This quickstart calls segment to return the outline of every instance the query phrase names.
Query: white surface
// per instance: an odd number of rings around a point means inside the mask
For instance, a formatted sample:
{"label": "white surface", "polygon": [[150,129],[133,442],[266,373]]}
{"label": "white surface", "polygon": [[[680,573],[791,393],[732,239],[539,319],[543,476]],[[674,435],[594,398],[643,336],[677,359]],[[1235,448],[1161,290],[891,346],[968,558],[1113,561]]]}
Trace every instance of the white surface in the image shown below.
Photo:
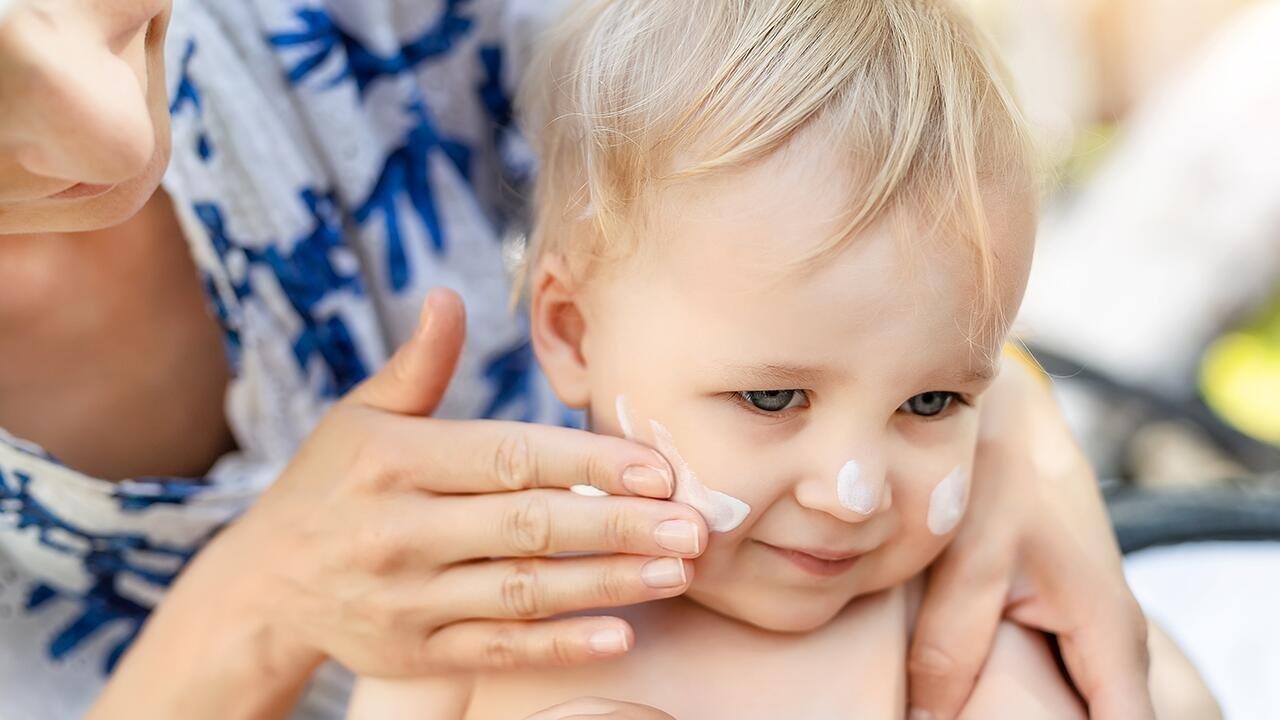
{"label": "white surface", "polygon": [[1225,720],[1274,720],[1280,717],[1280,542],[1260,543],[1202,543],[1152,549],[1133,554],[1126,561],[1126,574],[1134,593],[1150,618],[1159,623],[1186,653],[1220,703]]}
{"label": "white surface", "polygon": [[1238,13],[1179,80],[1154,96],[1130,119],[1112,155],[1077,198],[1043,218],[1032,275],[1020,317],[1029,338],[1127,381],[1182,396],[1190,392],[1201,349],[1241,312],[1266,298],[1280,275],[1280,101],[1276,70],[1280,65],[1280,2],[1259,2]]}

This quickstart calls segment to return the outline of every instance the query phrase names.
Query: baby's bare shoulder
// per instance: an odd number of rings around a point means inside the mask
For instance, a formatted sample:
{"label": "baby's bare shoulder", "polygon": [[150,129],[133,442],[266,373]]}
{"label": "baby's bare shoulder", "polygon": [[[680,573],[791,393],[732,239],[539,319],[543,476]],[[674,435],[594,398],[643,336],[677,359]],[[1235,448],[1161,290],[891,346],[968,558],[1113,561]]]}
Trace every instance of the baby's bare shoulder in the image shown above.
{"label": "baby's bare shoulder", "polygon": [[348,708],[347,720],[377,720],[394,717],[428,717],[443,720],[465,720],[474,684],[474,677],[467,675],[448,675],[422,678],[392,680],[362,677],[357,680]]}
{"label": "baby's bare shoulder", "polygon": [[998,628],[991,654],[961,715],[961,720],[988,720],[992,718],[1015,718],[1030,720],[1084,720],[1087,716],[1084,706],[1059,669],[1048,640],[1042,633],[1006,621]]}

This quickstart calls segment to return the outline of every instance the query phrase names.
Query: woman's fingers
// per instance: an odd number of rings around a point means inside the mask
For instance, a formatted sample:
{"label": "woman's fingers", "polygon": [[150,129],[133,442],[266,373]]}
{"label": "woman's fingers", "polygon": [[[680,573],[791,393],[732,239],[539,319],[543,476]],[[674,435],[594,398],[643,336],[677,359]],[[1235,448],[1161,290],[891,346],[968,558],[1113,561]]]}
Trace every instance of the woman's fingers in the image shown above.
{"label": "woman's fingers", "polygon": [[[1155,718],[1148,683],[1149,659],[1147,637],[1148,624],[1140,607],[1125,583],[1119,564],[1073,557],[1054,546],[1034,546],[1035,557],[1025,565],[1024,576],[1017,584],[1008,616],[1016,622],[1056,634],[1068,673],[1088,704],[1090,717],[1106,720]],[[1090,587],[1089,597],[1082,597],[1077,586]]]}
{"label": "woman's fingers", "polygon": [[693,575],[691,562],[677,558],[651,558],[627,556],[591,556],[593,557],[514,559],[478,562],[449,568],[432,581],[428,590],[446,622],[468,619],[501,619],[534,620],[570,612],[609,607],[619,607],[679,595],[687,589]]}
{"label": "woman's fingers", "polygon": [[[434,411],[449,384],[465,337],[465,314],[460,298],[450,290],[436,289],[427,296],[417,330],[384,367],[349,393],[341,403],[349,410],[359,406],[390,415],[380,415],[376,432],[369,433],[363,455],[370,459],[362,470],[382,488],[388,479],[404,481],[414,488],[438,494],[481,494],[544,487],[568,488],[580,484],[591,485],[612,494],[668,499],[674,488],[673,474],[665,458],[655,450],[626,440],[569,429],[515,422],[423,420],[407,423],[402,416],[425,416]],[[373,419],[372,414],[356,416],[361,425]]]}
{"label": "woman's fingers", "polygon": [[[316,649],[365,675],[402,676],[428,672],[584,662],[625,651],[631,645],[630,627],[615,618],[523,621],[593,607],[628,604],[683,593],[690,571],[678,560],[649,559],[665,555],[694,557],[706,546],[706,524],[692,508],[664,501],[673,491],[673,472],[660,453],[641,445],[583,431],[513,422],[442,420],[428,417],[444,393],[462,342],[464,318],[460,300],[447,290],[430,294],[417,331],[384,368],[336,404],[278,480],[243,521],[277,536],[282,551],[262,553],[273,565],[260,574],[273,581],[272,621],[289,626],[284,642]],[[565,491],[576,484],[589,484],[620,497],[584,498]],[[545,559],[563,552],[608,553],[602,556]]]}
{"label": "woman's fingers", "polygon": [[1100,720],[1142,719],[1155,718],[1148,682],[1149,658],[1147,640],[1147,625],[1136,602],[1129,598],[1097,609],[1068,632],[1060,633],[1058,639],[1066,666],[1076,685],[1087,698],[1090,717]]}
{"label": "woman's fingers", "polygon": [[431,291],[425,299],[414,334],[379,371],[356,387],[343,399],[344,403],[364,405],[391,413],[407,415],[430,415],[438,405],[451,379],[465,339],[465,308],[457,294],[448,289],[438,288]]}
{"label": "woman's fingers", "polygon": [[418,662],[412,664],[428,672],[503,670],[532,667],[574,666],[622,654],[634,647],[634,633],[626,622],[614,617],[580,617],[536,622],[475,620],[445,625],[429,635],[421,645]]}
{"label": "woman's fingers", "polygon": [[988,553],[966,553],[963,548],[953,548],[935,562],[930,571],[926,593],[918,617],[909,657],[911,719],[927,717],[936,720],[951,720],[958,716],[973,689],[992,646],[996,630],[1001,620],[1012,570],[1006,562],[994,558]]}
{"label": "woman's fingers", "polygon": [[537,488],[569,488],[583,483],[616,495],[636,495],[661,499],[669,498],[674,488],[673,474],[666,460],[656,450],[619,438],[573,429],[519,422],[489,421],[455,421],[421,418],[406,422],[383,422],[368,439],[370,455],[378,458],[377,472],[394,474],[406,487],[438,494],[469,494],[509,492]]}
{"label": "woman's fingers", "polygon": [[[413,536],[407,541],[421,544],[437,562],[451,563],[482,558],[547,556],[562,553],[621,553],[631,555],[697,557],[706,547],[708,530],[700,514],[685,505],[643,498],[613,497],[584,497],[561,490],[533,490],[515,493],[421,498],[421,502],[406,502],[397,512]],[[432,516],[430,527],[423,527],[422,518]]]}

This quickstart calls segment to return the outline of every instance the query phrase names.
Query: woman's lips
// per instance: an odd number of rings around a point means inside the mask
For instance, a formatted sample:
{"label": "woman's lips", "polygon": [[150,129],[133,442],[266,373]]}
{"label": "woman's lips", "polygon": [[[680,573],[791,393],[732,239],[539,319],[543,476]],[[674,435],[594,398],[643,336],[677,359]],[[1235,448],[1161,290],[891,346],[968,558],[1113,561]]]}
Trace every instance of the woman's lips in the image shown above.
{"label": "woman's lips", "polygon": [[83,183],[79,183],[64,190],[52,195],[48,196],[49,199],[77,199],[93,197],[104,194],[113,189],[116,185],[102,185]]}
{"label": "woman's lips", "polygon": [[786,559],[801,569],[811,574],[821,577],[833,577],[841,574],[850,569],[864,553],[858,552],[844,552],[808,549],[785,548],[761,542],[766,547],[773,552]]}

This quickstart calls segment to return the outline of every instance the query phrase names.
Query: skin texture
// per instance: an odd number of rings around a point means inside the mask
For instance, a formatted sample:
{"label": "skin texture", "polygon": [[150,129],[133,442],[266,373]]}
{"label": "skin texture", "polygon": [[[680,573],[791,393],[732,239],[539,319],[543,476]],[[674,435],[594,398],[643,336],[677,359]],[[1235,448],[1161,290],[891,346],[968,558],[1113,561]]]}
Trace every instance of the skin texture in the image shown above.
{"label": "skin texture", "polygon": [[48,233],[0,236],[0,389],[0,427],[37,443],[72,467],[96,477],[112,480],[140,476],[198,477],[235,444],[224,417],[225,389],[230,376],[220,327],[208,313],[205,293],[166,196],[158,192],[137,215],[118,225],[82,234]]}
{"label": "skin texture", "polygon": [[[136,641],[92,713],[93,717],[230,717],[283,715],[316,663],[328,656],[366,671],[398,676],[438,667],[441,637],[453,662],[470,668],[586,662],[616,653],[590,651],[584,624],[449,623],[458,608],[495,606],[494,597],[522,600],[501,612],[526,617],[546,608],[583,608],[669,596],[684,588],[651,589],[641,581],[641,564],[654,555],[689,557],[657,546],[653,536],[661,520],[688,519],[705,548],[705,529],[696,513],[655,501],[671,489],[661,481],[622,485],[622,469],[634,463],[666,465],[640,446],[510,425],[424,422],[449,376],[463,334],[457,322],[441,322],[407,346],[362,390],[335,408],[255,512],[223,533],[195,560]],[[151,0],[19,0],[0,31],[0,205],[0,330],[6,362],[0,365],[0,421],[102,477],[201,472],[231,441],[218,407],[226,379],[215,325],[200,308],[197,280],[164,195],[156,190],[169,148],[161,54],[168,4]],[[953,570],[925,600],[939,621],[926,637],[931,659],[915,688],[943,688],[947,697],[964,699],[989,645],[953,629],[994,623],[999,605],[971,605],[960,581],[978,571],[991,588],[1003,587],[1033,559],[1041,569],[1067,559],[1089,579],[1090,594],[1041,582],[1046,621],[1079,629],[1082,670],[1096,676],[1086,691],[1112,701],[1096,717],[1128,718],[1142,694],[1112,679],[1140,674],[1146,660],[1124,651],[1141,632],[1111,558],[1081,558],[1073,537],[1108,537],[1087,473],[1066,478],[1041,497],[1009,492],[1028,469],[1012,462],[972,505],[996,505],[1002,517],[1040,518],[1062,506],[1070,533],[1025,523],[1017,536],[961,523],[956,536],[968,544],[965,554],[940,559]],[[516,528],[514,554],[568,548],[625,553],[609,560],[603,574],[543,572],[541,564],[472,563],[482,574],[451,578],[450,593],[425,593],[425,579],[441,577],[457,561],[408,551],[438,541],[420,534],[455,514],[452,495],[482,493],[503,490],[448,539],[487,559],[496,549],[465,541],[494,527]],[[588,506],[547,490],[595,480],[621,498]],[[129,328],[136,346],[163,349],[154,367],[130,367],[123,344],[104,328]],[[89,199],[49,199],[78,183],[107,183],[112,190]],[[632,630],[624,620],[603,618],[590,625],[634,647]],[[166,451],[124,442],[164,428],[174,436],[155,436]],[[350,587],[361,587],[364,604],[351,616]],[[444,298],[435,313],[460,314],[456,299]],[[405,508],[397,518],[384,513],[388,505]],[[389,477],[415,478],[416,484],[388,482]],[[406,617],[405,605],[429,611]]]}

